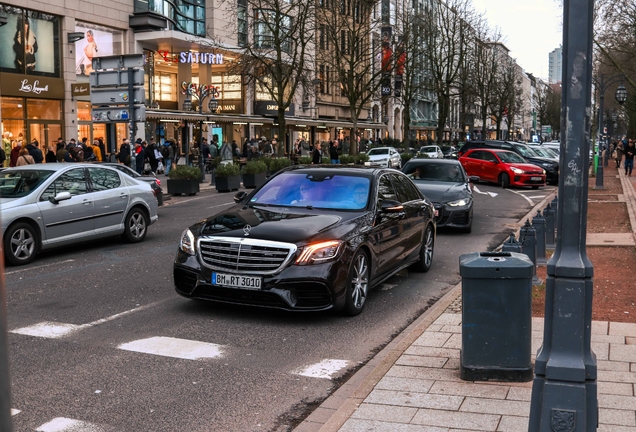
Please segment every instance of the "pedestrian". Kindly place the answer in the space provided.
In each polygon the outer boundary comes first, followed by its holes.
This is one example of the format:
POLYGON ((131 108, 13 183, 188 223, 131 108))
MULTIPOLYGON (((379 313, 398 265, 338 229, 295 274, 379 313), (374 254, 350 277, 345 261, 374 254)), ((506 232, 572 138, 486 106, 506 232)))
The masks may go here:
POLYGON ((58 140, 56 156, 57 162, 60 163, 65 161, 67 151, 66 147, 66 143, 60 138, 60 140, 58 140))
POLYGON ((174 157, 174 149, 171 140, 165 140, 162 148, 163 164, 164 162, 165 173, 166 177, 168 175, 172 165, 174 157))
POLYGON ((99 141, 98 139, 94 139, 91 147, 93 152, 95 156, 95 160, 99 162, 103 161, 103 154, 99 145, 99 141))
POLYGON ((329 154, 330 156, 331 164, 340 164, 338 150, 338 141, 333 142, 332 140, 329 145, 329 154))
POLYGON ((84 151, 84 162, 92 162, 96 161, 96 156, 93 150, 93 147, 87 145, 84 151))
POLYGON ((119 152, 117 155, 117 160, 121 163, 127 166, 130 166, 131 152, 129 141, 127 138, 124 138, 121 145, 120 144, 119 152))
POLYGON ((11 151, 10 156, 10 162, 9 166, 11 167, 15 167, 18 159, 20 155, 20 151, 22 150, 22 141, 18 140, 16 145, 15 146, 11 151))
POLYGON ((39 144, 36 138, 33 138, 31 142, 32 143, 27 144, 25 148, 28 150, 29 154, 33 159, 36 163, 41 163, 44 159, 42 152, 39 148, 39 144))
POLYGON ((16 166, 30 165, 36 163, 34 159, 29 153, 29 151, 27 147, 26 146, 20 150, 19 155, 19 156, 16 162, 16 166))
MULTIPOLYGON (((146 155, 142 145, 143 143, 139 138, 135 143, 135 150, 134 148, 135 156, 135 169, 138 174, 143 175, 144 167, 144 162, 146 158, 146 155)), ((132 155, 131 158, 132 160, 132 155)))
POLYGON ((317 142, 313 149, 312 154, 312 164, 320 164, 321 162, 321 147, 319 143, 320 142, 317 142))
POLYGON ((616 168, 620 168, 624 150, 623 145, 621 141, 619 141, 616 146, 615 150, 615 154, 616 168))
POLYGON ((100 149, 100 153, 102 160, 102 161, 106 161, 106 157, 107 157, 105 145, 103 139, 101 137, 97 139, 99 148, 100 149))
POLYGON ((54 163, 58 162, 56 154, 53 149, 53 146, 49 146, 45 158, 45 162, 48 163, 54 163))
POLYGON ((625 169, 625 174, 631 177, 633 168, 634 161, 634 157, 636 154, 636 148, 632 139, 628 139, 628 146, 624 149, 625 157, 625 161, 624 165, 625 169))

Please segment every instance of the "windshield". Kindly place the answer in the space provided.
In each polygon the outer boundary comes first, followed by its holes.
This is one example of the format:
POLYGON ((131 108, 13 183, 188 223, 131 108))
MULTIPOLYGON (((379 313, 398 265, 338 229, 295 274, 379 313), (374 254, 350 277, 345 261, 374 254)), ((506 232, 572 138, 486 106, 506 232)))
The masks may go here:
POLYGON ((359 176, 317 172, 311 173, 286 172, 277 176, 262 187, 249 201, 253 204, 262 204, 279 206, 344 210, 360 210, 366 208, 369 196, 370 186, 370 178, 359 176))
POLYGON ((522 156, 527 157, 534 157, 538 156, 536 152, 529 147, 520 145, 516 145, 515 148, 522 156))
POLYGON ((553 158, 558 157, 552 152, 548 150, 550 149, 538 148, 533 148, 534 152, 543 157, 549 158, 553 158))
POLYGON ((450 153, 456 150, 455 149, 455 148, 451 146, 444 146, 440 148, 443 153, 450 153))
POLYGON ((504 152, 498 152, 496 153, 499 158, 502 162, 509 163, 527 163, 527 161, 517 154, 512 152, 506 152, 508 151, 504 152))
POLYGON ((389 153, 389 149, 385 148, 374 148, 376 149, 371 149, 368 153, 369 156, 374 155, 384 155, 389 153))
POLYGON ((426 163, 428 164, 407 164, 404 169, 404 173, 410 178, 415 181, 419 180, 428 181, 432 181, 451 182, 455 183, 460 182, 465 182, 465 179, 462 170, 458 164, 426 163))
POLYGON ((14 169, 0 172, 0 198, 20 198, 28 195, 36 189, 47 179, 54 173, 54 171, 46 170, 12 170, 14 169))
POLYGON ((421 152, 437 152, 437 148, 434 146, 426 146, 428 147, 423 147, 421 148, 421 152))

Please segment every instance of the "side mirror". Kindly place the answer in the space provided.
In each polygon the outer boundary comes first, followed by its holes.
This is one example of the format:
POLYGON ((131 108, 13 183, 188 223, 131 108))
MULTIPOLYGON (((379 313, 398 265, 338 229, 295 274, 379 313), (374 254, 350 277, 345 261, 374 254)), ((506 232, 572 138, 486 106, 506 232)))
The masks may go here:
POLYGON ((399 202, 394 200, 384 200, 381 205, 380 210, 381 213, 399 213, 404 211, 404 207, 403 207, 402 203, 399 202))
POLYGON ((61 201, 67 200, 71 198, 71 196, 70 192, 60 192, 54 197, 49 198, 49 201, 54 204, 58 204, 61 201))
POLYGON ((469 176, 469 182, 474 183, 479 182, 480 178, 481 177, 475 176, 469 176))
POLYGON ((238 203, 244 200, 247 195, 248 194, 244 191, 240 191, 236 193, 234 197, 234 202, 237 203, 238 203))

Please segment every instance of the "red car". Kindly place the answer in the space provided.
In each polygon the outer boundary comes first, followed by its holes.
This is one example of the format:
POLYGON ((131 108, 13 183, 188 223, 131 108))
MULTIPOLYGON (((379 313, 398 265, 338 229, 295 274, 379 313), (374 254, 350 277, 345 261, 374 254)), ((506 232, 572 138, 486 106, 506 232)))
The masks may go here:
POLYGON ((459 159, 462 165, 469 176, 478 176, 481 181, 486 181, 498 183, 504 188, 511 186, 531 186, 534 190, 546 185, 546 171, 542 168, 536 165, 528 163, 524 158, 511 151, 492 149, 482 149, 471 149, 459 159))

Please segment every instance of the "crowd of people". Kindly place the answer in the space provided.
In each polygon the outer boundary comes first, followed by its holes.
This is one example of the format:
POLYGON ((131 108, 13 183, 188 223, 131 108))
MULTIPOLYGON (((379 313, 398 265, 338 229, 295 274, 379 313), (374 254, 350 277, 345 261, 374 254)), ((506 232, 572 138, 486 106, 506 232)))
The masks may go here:
POLYGON ((616 163, 616 168, 621 168, 621 162, 622 164, 626 175, 631 176, 634 164, 634 157, 636 154, 636 144, 633 139, 625 137, 623 139, 612 143, 610 149, 612 156, 616 163))

